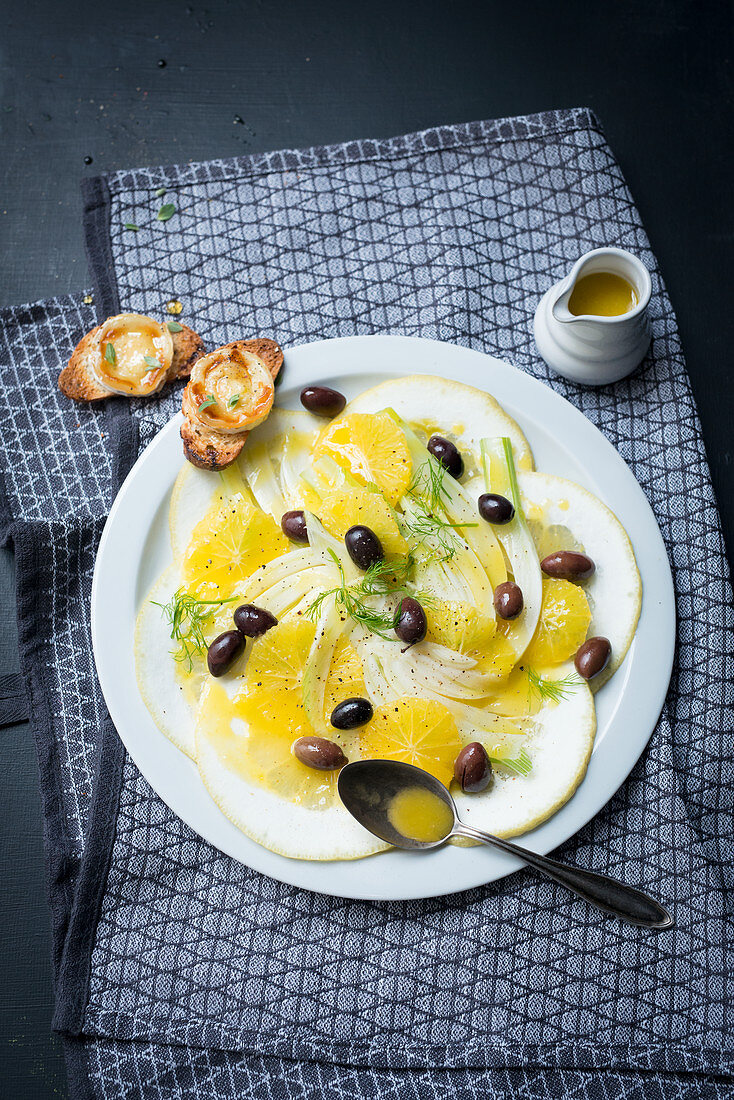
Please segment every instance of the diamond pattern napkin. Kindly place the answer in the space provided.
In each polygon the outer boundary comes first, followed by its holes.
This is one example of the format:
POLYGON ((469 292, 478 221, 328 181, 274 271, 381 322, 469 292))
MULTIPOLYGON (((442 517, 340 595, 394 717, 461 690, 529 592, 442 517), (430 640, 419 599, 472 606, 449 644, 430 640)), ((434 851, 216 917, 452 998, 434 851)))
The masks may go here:
POLYGON ((58 994, 56 1025, 66 1037, 72 1087, 77 1096, 111 1097, 447 1097, 674 1097, 731 1095, 732 1015, 725 987, 732 970, 730 938, 733 621, 721 532, 696 413, 670 304, 630 194, 594 116, 580 108, 517 119, 445 127, 394 139, 115 174, 86 186, 85 229, 97 288, 91 293, 3 312, 0 405, 10 434, 0 460, 4 484, 3 527, 17 554, 22 660, 41 764, 58 994), (282 345, 365 332, 403 332, 464 344, 501 356, 545 381, 582 409, 628 460, 655 510, 673 564, 679 620, 678 654, 668 699, 648 748, 629 779, 601 813, 560 851, 563 857, 640 884, 672 903, 677 926, 654 935, 612 922, 525 871, 476 891, 422 902, 374 904, 318 896, 266 879, 209 847, 167 809, 127 757, 105 711, 90 656, 89 597, 95 550, 113 496, 131 461, 179 405, 178 389, 150 402, 109 401, 103 409, 72 406, 55 390, 55 377, 77 339, 100 316, 126 309, 161 314, 172 299, 211 347, 244 333, 274 335, 282 345), (634 250, 654 273, 652 353, 636 375, 612 387, 589 391, 551 376, 534 350, 530 321, 539 296, 582 252, 604 243, 634 250), (155 217, 162 200, 176 206, 169 222, 155 217))

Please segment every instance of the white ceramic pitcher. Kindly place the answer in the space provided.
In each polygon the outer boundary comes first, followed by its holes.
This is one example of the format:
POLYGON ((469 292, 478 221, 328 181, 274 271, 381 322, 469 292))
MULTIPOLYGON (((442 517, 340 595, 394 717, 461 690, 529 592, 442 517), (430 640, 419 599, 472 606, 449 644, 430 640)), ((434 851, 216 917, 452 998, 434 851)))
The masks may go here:
POLYGON ((635 255, 618 248, 598 248, 584 255, 575 264, 566 278, 549 289, 539 303, 534 320, 534 332, 537 348, 546 363, 556 372, 574 381, 590 385, 604 385, 620 380, 636 368, 647 352, 651 339, 647 309, 651 294, 651 280, 647 268, 635 255), (598 272, 606 272, 620 276, 633 286, 637 304, 630 310, 620 315, 606 316, 587 314, 573 315, 567 306, 579 278, 598 272))

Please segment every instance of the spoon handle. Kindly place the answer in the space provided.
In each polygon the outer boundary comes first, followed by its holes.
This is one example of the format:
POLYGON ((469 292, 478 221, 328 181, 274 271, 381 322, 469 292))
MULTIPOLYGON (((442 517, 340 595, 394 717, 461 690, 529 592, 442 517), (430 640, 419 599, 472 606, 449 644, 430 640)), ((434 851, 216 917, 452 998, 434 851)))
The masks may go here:
POLYGON ((513 855, 554 881, 564 886, 576 895, 605 912, 638 926, 657 929, 670 928, 674 923, 671 915, 663 906, 647 895, 614 879, 548 858, 457 821, 455 832, 471 839, 475 839, 513 855))

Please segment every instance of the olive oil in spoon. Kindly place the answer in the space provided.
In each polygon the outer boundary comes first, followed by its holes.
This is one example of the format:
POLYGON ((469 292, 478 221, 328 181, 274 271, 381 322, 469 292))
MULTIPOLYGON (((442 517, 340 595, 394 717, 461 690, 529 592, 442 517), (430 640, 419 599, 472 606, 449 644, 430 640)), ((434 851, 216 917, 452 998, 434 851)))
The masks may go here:
POLYGON ((459 820, 454 802, 447 788, 430 774, 409 764, 387 760, 360 760, 347 765, 339 772, 338 791, 345 808, 369 831, 396 847, 416 851, 437 848, 452 836, 462 836, 497 848, 518 858, 537 871, 568 889, 577 896, 607 913, 638 926, 663 930, 672 926, 673 918, 663 906, 645 894, 614 879, 548 858, 469 826, 459 820))

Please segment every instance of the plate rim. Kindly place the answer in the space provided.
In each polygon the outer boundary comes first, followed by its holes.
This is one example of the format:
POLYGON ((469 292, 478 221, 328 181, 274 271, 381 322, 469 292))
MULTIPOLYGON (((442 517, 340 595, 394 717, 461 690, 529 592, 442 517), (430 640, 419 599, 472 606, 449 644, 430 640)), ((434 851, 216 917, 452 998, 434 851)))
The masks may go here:
MULTIPOLYGON (((170 749, 192 769, 207 806, 203 825, 162 778, 151 771, 143 743, 131 732, 115 681, 117 674, 103 627, 110 595, 108 571, 114 579, 119 517, 123 517, 144 469, 166 451, 183 418, 179 412, 161 428, 139 456, 118 491, 103 530, 95 561, 91 598, 92 647, 101 690, 119 737, 144 778, 177 816, 207 842, 244 865, 290 885, 333 896, 372 901, 428 899, 490 884, 523 867, 518 860, 484 848, 445 848, 421 855, 425 874, 410 873, 404 858, 412 856, 395 850, 360 860, 310 861, 280 856, 246 837, 215 806, 201 780, 195 763, 173 746, 147 716, 165 757, 170 749), (379 881, 364 889, 349 883, 356 876, 347 869, 375 863, 392 859, 398 873, 379 875, 379 881), (464 869, 457 880, 436 888, 436 877, 444 878, 447 854, 464 869), (233 850, 226 837, 234 831, 248 855, 233 850), (218 815, 226 825, 212 833, 207 820, 218 815), (481 860, 457 853, 481 853, 481 860)), ((603 433, 576 406, 539 379, 484 351, 433 339, 396 334, 366 334, 312 341, 292 346, 286 353, 286 391, 313 378, 290 381, 304 369, 290 361, 330 356, 343 348, 366 347, 391 353, 408 348, 446 359, 440 370, 379 371, 372 384, 421 372, 459 381, 491 394, 503 405, 490 382, 523 392, 558 409, 561 419, 570 421, 581 441, 611 458, 612 467, 632 495, 629 505, 655 545, 654 550, 646 540, 644 558, 657 555, 658 568, 651 587, 659 604, 652 613, 645 603, 649 584, 642 569, 643 601, 640 623, 651 613, 663 618, 654 672, 642 703, 642 732, 623 742, 622 750, 602 774, 593 766, 597 745, 596 738, 589 767, 575 794, 548 820, 519 839, 523 845, 544 855, 572 837, 599 813, 625 781, 647 745, 665 702, 674 660, 676 640, 675 594, 667 551, 649 501, 626 462, 603 433), (485 381, 456 379, 461 359, 469 372, 489 367, 485 381), (581 794, 591 772, 598 795, 581 794)), ((609 721, 616 719, 639 647, 636 636, 623 663, 609 684, 617 684, 617 700, 609 721)), ((338 373, 326 372, 330 380, 365 373, 345 362, 338 373)), ((129 655, 135 692, 139 699, 131 646, 129 655)), ((170 497, 171 481, 155 511, 170 497)), ((578 439, 566 451, 576 458, 578 439)))

